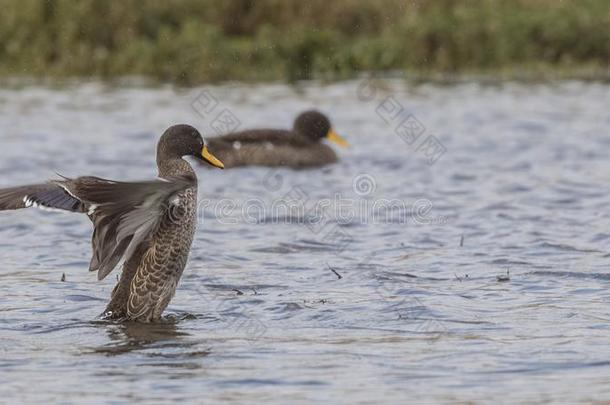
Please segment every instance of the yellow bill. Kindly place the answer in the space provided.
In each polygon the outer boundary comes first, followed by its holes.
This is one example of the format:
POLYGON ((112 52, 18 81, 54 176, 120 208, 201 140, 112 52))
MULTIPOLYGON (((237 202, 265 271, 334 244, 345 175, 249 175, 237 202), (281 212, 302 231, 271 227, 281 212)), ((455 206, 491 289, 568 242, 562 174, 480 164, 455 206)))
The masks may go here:
POLYGON ((350 146, 348 142, 331 129, 329 131, 327 135, 327 139, 331 142, 336 144, 339 146, 344 147, 348 147, 350 146))
POLYGON ((208 146, 204 146, 201 152, 201 155, 204 160, 213 166, 217 167, 218 168, 224 169, 224 165, 220 160, 210 153, 207 147, 208 146))

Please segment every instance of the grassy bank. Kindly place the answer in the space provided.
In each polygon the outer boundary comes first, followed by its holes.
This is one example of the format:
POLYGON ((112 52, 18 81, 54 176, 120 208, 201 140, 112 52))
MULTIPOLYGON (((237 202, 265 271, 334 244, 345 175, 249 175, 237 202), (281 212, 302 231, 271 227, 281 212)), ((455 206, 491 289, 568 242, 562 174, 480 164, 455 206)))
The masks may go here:
POLYGON ((256 0, 150 0, 113 2, 102 0, 71 1, 5 0, 0 15, 0 76, 110 77, 141 75, 165 81, 189 84, 228 80, 257 80, 343 79, 365 71, 399 71, 416 74, 492 72, 520 75, 527 71, 582 75, 608 74, 610 59, 610 1, 606 0, 436 0, 432 1, 362 0, 256 0))

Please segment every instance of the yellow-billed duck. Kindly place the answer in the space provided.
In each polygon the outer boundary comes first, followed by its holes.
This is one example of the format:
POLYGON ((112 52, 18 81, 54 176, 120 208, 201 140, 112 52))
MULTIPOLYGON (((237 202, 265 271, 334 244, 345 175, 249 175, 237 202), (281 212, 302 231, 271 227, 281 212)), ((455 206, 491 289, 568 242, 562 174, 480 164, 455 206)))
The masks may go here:
POLYGON ((210 151, 223 161, 226 168, 251 165, 258 166, 285 166, 295 168, 317 167, 338 162, 338 158, 332 148, 321 141, 326 139, 345 148, 349 144, 333 130, 329 120, 325 115, 314 110, 301 113, 295 120, 292 130, 272 129, 258 129, 246 130, 227 134, 209 139, 208 143, 210 151))
POLYGON ((103 314, 105 318, 131 320, 149 322, 158 320, 172 298, 187 261, 194 235, 197 219, 197 178, 190 164, 184 160, 184 156, 195 156, 215 167, 223 168, 223 163, 209 152, 203 138, 195 128, 187 125, 176 125, 167 129, 158 142, 157 153, 158 180, 135 182, 120 182, 93 177, 63 178, 42 184, 0 189, 0 210, 11 210, 32 207, 51 208, 86 214, 94 224, 92 243, 93 252, 89 270, 97 272, 99 281, 107 276, 120 262, 124 262, 122 273, 119 281, 113 290, 109 304, 103 314))

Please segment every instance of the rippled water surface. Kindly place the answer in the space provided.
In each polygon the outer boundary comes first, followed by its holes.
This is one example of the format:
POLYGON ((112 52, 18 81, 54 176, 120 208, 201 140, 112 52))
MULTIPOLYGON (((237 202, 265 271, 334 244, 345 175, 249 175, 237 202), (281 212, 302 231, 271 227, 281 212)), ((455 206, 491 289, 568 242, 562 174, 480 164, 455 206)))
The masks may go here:
POLYGON ((138 180, 155 177, 154 153, 157 137, 170 123, 189 122, 209 136, 218 125, 213 119, 226 109, 244 128, 258 126, 288 127, 299 111, 316 106, 329 114, 337 131, 348 139, 353 147, 339 151, 341 163, 323 169, 299 171, 250 168, 221 171, 199 168, 200 224, 189 263, 164 323, 152 325, 106 323, 97 319, 110 294, 117 271, 99 283, 89 271, 91 224, 80 215, 32 210, 0 213, 0 393, 3 401, 153 401, 172 400, 281 403, 319 401, 350 403, 400 402, 405 400, 468 401, 590 401, 610 398, 610 254, 610 162, 610 86, 590 83, 418 86, 391 81, 380 83, 351 82, 326 86, 228 86, 194 89, 111 87, 84 83, 55 89, 37 86, 5 87, 0 91, 0 187, 53 178, 55 173, 138 180), (278 202, 292 199, 305 208, 303 212, 273 211, 278 202), (395 128, 410 113, 418 121, 408 131, 395 128), (423 145, 438 140, 445 154, 433 154, 423 145), (310 222, 310 209, 322 201, 325 209, 310 222))

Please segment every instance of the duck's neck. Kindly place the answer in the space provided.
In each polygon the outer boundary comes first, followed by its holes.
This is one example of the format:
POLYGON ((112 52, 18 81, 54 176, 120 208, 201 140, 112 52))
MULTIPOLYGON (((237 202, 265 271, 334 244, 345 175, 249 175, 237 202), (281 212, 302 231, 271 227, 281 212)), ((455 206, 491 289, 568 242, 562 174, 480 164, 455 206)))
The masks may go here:
POLYGON ((158 156, 157 160, 158 172, 159 177, 163 178, 176 177, 184 177, 191 178, 196 181, 197 179, 195 172, 192 167, 188 162, 181 158, 164 158, 160 159, 158 156))

